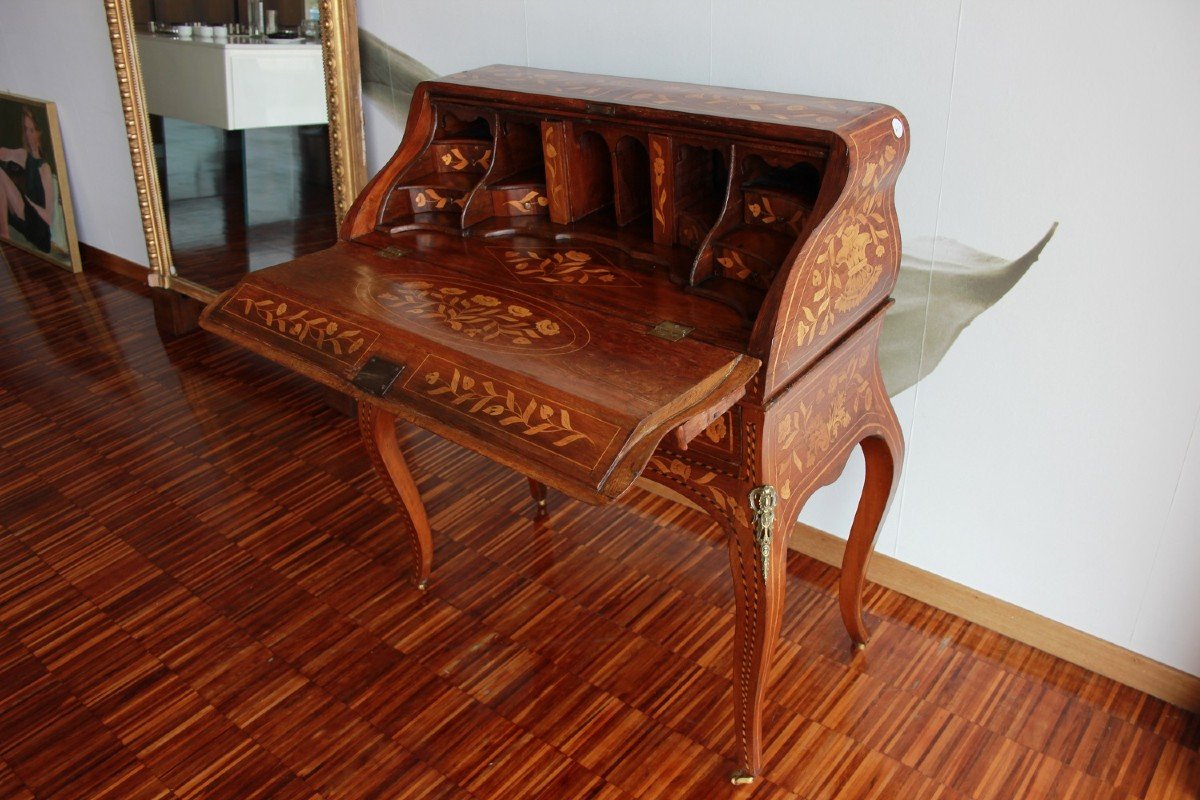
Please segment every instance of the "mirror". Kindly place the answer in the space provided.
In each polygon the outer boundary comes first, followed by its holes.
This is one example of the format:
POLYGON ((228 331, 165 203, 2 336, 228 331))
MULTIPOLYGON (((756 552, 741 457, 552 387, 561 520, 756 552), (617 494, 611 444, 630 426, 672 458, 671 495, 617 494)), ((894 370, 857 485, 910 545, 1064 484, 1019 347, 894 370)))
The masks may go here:
POLYGON ((354 0, 105 0, 152 271, 150 283, 207 302, 248 272, 328 247, 336 240, 338 223, 366 179, 354 0))

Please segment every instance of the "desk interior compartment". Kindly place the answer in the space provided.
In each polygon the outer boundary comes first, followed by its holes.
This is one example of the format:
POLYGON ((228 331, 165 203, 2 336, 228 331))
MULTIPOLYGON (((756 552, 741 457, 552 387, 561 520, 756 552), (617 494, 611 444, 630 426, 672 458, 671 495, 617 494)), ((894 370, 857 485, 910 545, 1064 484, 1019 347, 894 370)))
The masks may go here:
POLYGON ((671 242, 695 252, 701 249, 710 231, 719 219, 729 188, 729 167, 730 147, 717 142, 674 140, 664 147, 662 167, 665 185, 659 198, 665 203, 670 203, 674 226, 673 234, 666 237, 671 242))
POLYGON ((810 229, 825 170, 825 160, 821 152, 757 149, 734 145, 732 149, 732 172, 722 210, 697 255, 690 280, 699 292, 740 301, 746 309, 757 309, 779 270, 790 255, 802 245, 810 229))
POLYGON ((391 231, 429 229, 456 232, 463 227, 463 214, 471 196, 492 167, 496 151, 496 115, 488 109, 440 105, 435 108, 436 126, 423 151, 402 174, 390 190, 381 215, 381 228, 391 231))
POLYGON ((494 159, 479 188, 468 201, 463 217, 464 228, 494 217, 549 217, 544 159, 542 151, 540 121, 533 117, 501 113, 497 119, 494 159))

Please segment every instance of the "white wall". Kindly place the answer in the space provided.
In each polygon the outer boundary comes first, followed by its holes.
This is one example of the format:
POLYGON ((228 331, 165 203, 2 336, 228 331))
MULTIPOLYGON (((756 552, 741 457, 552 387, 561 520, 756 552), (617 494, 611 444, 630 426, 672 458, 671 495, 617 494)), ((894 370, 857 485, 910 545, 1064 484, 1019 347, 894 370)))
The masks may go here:
MULTIPOLYGON (((880 540, 881 551, 1197 675, 1200 671, 1200 580, 1200 313, 1200 267, 1189 234, 1200 217, 1200 159, 1193 141, 1200 126, 1200 5, 1182 0, 1140 3, 947 0, 816 2, 812 0, 610 0, 451 0, 439 3, 359 0, 360 24, 440 74, 497 62, 885 101, 903 110, 910 119, 914 147, 897 189, 904 237, 945 237, 1008 258, 1026 251, 1056 219, 1061 226, 1040 260, 1009 294, 970 325, 930 376, 895 399, 909 442, 903 483, 880 540)), ((847 528, 862 471, 854 462, 841 482, 817 498, 804 519, 834 532, 847 528)), ((368 103, 368 145, 372 169, 378 168, 398 143, 399 127, 368 103)))
POLYGON ((919 386, 898 557, 1200 675, 1200 626, 1174 623, 1200 613, 1193 587, 1200 562, 1200 512, 1175 522, 1192 534, 1175 536, 1174 556, 1192 567, 1192 575, 1166 569, 1171 584, 1159 584, 1154 572, 1200 401, 1200 266, 1188 235, 1200 217, 1200 198, 1184 188, 1200 182, 1200 159, 1194 155, 1194 131, 1199 130, 1200 7, 1193 3, 968 2, 963 7, 939 226, 941 234, 1000 252, 1018 243, 1009 236, 1036 237, 1049 218, 1062 223, 1044 258, 999 306, 968 329, 937 370, 919 386), (1156 598, 1160 612, 1147 611, 1147 598, 1156 598), (1160 610, 1178 603, 1170 618, 1160 610))
POLYGON ((5 0, 0 11, 0 90, 56 102, 58 110, 79 240, 142 265, 148 263, 103 3, 98 0, 5 0))

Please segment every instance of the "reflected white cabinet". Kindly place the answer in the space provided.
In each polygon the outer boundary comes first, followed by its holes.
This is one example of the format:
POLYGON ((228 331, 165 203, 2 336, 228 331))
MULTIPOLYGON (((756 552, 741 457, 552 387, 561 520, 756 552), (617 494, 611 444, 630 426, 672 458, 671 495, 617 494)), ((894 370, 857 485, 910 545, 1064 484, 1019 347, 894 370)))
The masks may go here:
POLYGON ((315 44, 276 45, 258 44, 221 44, 199 41, 182 41, 171 38, 143 34, 138 36, 138 47, 146 94, 147 107, 150 113, 229 130, 282 126, 294 126, 327 123, 327 115, 321 47, 315 44))

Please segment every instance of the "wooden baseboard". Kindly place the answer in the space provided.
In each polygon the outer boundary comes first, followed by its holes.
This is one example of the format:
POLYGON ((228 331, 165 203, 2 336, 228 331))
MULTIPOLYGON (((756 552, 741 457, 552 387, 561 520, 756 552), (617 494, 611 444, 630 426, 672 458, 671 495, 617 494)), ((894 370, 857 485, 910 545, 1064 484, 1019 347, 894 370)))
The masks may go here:
POLYGON ((98 267, 146 285, 149 272, 148 268, 116 255, 84 243, 80 243, 80 251, 84 267, 98 267))
MULTIPOLYGON (((1200 712, 1200 678, 1117 645, 880 553, 874 553, 866 575, 869 580, 1094 672, 1193 712, 1200 712)), ((798 522, 790 539, 791 548, 826 564, 840 566, 845 540, 798 522)))
MULTIPOLYGON (((880 553, 874 553, 868 568, 868 580, 989 629, 1192 712, 1200 714, 1200 678, 1099 638, 880 553)), ((840 567, 846 541, 825 532, 797 522, 790 539, 791 549, 835 567, 840 567)), ((657 484, 639 479, 640 487, 694 508, 698 508, 685 498, 657 484)))

